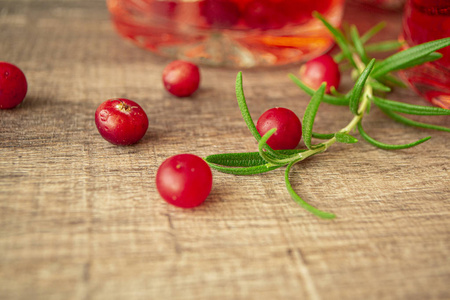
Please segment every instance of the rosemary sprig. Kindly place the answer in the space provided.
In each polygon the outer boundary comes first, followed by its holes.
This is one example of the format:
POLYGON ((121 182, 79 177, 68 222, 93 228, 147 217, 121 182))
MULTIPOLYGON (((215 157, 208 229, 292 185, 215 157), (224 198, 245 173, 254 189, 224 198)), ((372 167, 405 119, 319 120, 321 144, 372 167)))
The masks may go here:
POLYGON ((310 88, 292 73, 288 75, 298 87, 312 97, 304 113, 302 125, 303 139, 306 149, 282 150, 274 150, 267 145, 267 141, 276 129, 269 130, 264 136, 260 136, 250 115, 244 94, 242 78, 242 72, 238 73, 236 80, 236 95, 241 113, 248 128, 258 143, 258 152, 214 154, 206 157, 205 161, 213 168, 221 172, 239 175, 250 175, 268 172, 286 166, 284 178, 287 190, 295 202, 316 216, 326 219, 336 218, 334 214, 321 211, 304 201, 293 189, 289 177, 292 166, 310 157, 325 151, 336 142, 350 144, 357 143, 359 139, 349 134, 356 128, 361 137, 370 144, 381 149, 388 150, 404 149, 416 146, 429 140, 429 136, 408 144, 394 145, 383 143, 369 136, 362 126, 363 117, 370 112, 372 103, 393 120, 411 126, 450 132, 450 128, 415 121, 399 114, 420 115, 430 116, 437 115, 450 115, 450 110, 434 107, 415 105, 390 100, 374 95, 378 91, 385 93, 392 91, 388 84, 403 86, 405 85, 391 73, 396 71, 438 59, 443 56, 435 51, 450 45, 450 38, 433 41, 395 53, 383 60, 379 60, 369 57, 369 53, 379 51, 390 51, 399 49, 403 43, 396 41, 389 41, 371 44, 366 44, 374 35, 384 28, 385 24, 380 23, 361 35, 355 26, 349 26, 346 34, 326 21, 319 13, 313 14, 321 21, 334 37, 336 42, 341 49, 341 53, 336 55, 335 59, 344 63, 350 63, 356 73, 354 87, 345 94, 332 90, 332 95, 325 94, 325 82, 316 91, 310 88), (333 133, 319 133, 313 132, 313 127, 318 110, 322 102, 333 105, 344 105, 349 107, 352 117, 345 127, 333 133), (321 143, 313 144, 313 138, 322 139, 321 143))

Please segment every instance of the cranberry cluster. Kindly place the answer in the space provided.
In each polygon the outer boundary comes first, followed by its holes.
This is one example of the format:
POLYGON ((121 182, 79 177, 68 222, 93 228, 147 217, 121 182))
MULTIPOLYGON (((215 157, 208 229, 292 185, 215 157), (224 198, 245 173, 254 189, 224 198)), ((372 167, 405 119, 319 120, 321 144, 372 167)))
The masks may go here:
MULTIPOLYGON (((191 154, 179 154, 166 159, 160 166, 156 174, 156 187, 162 198, 169 203, 182 208, 191 208, 202 204, 210 193, 212 186, 212 175, 210 167, 202 158, 191 154)), ((95 113, 95 124, 101 136, 110 143, 117 145, 130 145, 136 143, 142 139, 148 129, 149 121, 147 115, 140 105, 131 100, 123 98, 105 100, 97 109, 95 113)), ((298 144, 302 135, 302 126, 300 120, 291 110, 284 108, 272 108, 265 112, 258 120, 256 126, 259 133, 263 135, 272 128, 278 129, 267 142, 269 146, 276 150, 283 149, 294 149, 298 144)), ((190 97, 200 86, 200 72, 198 66, 189 62, 177 60, 172 62, 165 67, 162 74, 163 85, 168 92, 177 97, 190 97)), ((0 109, 14 108, 22 102, 27 92, 27 81, 22 71, 14 65, 4 62, 0 62, 0 109)), ((337 88, 339 81, 339 69, 331 57, 324 55, 305 64, 301 71, 302 79, 314 88, 322 81, 328 81, 337 88)), ((237 20, 234 16, 241 11, 234 2, 222 0, 205 0, 203 4, 209 13, 208 17, 211 23, 220 26, 228 26, 237 20)), ((250 1, 246 7, 252 11, 251 16, 246 20, 255 26, 280 26, 280 22, 273 16, 269 18, 272 23, 264 21, 266 17, 263 17, 270 1, 259 1, 250 1)))

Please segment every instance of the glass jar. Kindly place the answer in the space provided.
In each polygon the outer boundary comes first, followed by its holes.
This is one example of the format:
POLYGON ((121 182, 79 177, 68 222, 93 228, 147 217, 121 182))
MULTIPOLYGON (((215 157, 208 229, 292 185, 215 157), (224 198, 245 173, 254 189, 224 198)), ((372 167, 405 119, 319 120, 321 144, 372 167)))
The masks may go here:
MULTIPOLYGON (((408 0, 406 4, 403 19, 403 32, 402 37, 406 42, 408 46, 412 46, 422 43, 442 38, 450 37, 450 0, 408 0)), ((412 68, 400 72, 401 77, 410 85, 412 89, 422 96, 428 101, 434 105, 450 109, 450 46, 437 51, 443 54, 442 58, 436 61, 412 68)))
POLYGON ((320 55, 332 47, 333 39, 321 22, 311 16, 313 11, 318 11, 334 26, 340 25, 343 12, 344 0, 175 0, 106 0, 114 26, 121 36, 132 41, 139 46, 164 56, 191 61, 200 64, 219 66, 245 68, 259 66, 281 65, 304 60, 320 55))

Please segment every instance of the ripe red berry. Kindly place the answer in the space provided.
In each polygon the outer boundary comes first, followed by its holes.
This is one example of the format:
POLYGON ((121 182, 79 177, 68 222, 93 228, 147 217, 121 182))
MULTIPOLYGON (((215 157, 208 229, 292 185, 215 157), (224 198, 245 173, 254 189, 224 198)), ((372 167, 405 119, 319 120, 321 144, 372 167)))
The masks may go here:
POLYGON ((266 0, 254 0, 246 5, 243 13, 243 17, 244 21, 248 27, 258 29, 264 30, 277 29, 281 28, 286 25, 287 21, 286 16, 280 11, 280 7, 278 3, 273 3, 266 0))
POLYGON ((302 81, 312 89, 318 89, 323 82, 327 82, 326 93, 330 93, 331 85, 338 89, 340 82, 340 73, 338 65, 330 55, 324 54, 305 63, 300 69, 300 77, 302 81))
POLYGON ((190 208, 195 207, 203 203, 211 191, 212 185, 212 173, 210 168, 206 162, 201 158, 195 155, 189 154, 181 154, 170 157, 163 162, 158 169, 156 176, 156 186, 159 193, 164 200, 173 205, 184 208, 190 208))
POLYGON ((218 28, 227 28, 231 27, 236 24, 239 20, 240 16, 240 12, 237 3, 226 0, 207 0, 200 2, 200 9, 201 13, 205 18, 207 23, 212 26, 218 28))
POLYGON ((104 139, 115 145, 129 145, 138 142, 145 134, 148 128, 148 117, 142 108, 136 102, 122 98, 118 98, 116 99, 111 99, 104 102, 98 107, 95 113, 95 121, 98 131, 104 139))
POLYGON ((174 95, 178 97, 187 97, 191 95, 198 89, 200 82, 200 72, 198 67, 194 64, 186 61, 177 60, 168 64, 163 71, 162 80, 163 78, 163 83, 167 91, 174 95))
POLYGON ((12 64, 5 62, 0 62, 0 109, 8 109, 13 108, 20 104, 24 99, 27 92, 27 81, 25 76, 23 72, 16 66, 12 64))
POLYGON ((261 136, 268 132, 271 128, 277 128, 276 132, 268 139, 267 143, 273 150, 294 149, 298 144, 302 135, 302 126, 300 121, 296 114, 289 109, 277 107, 268 110, 261 115, 257 122, 256 127, 261 136))

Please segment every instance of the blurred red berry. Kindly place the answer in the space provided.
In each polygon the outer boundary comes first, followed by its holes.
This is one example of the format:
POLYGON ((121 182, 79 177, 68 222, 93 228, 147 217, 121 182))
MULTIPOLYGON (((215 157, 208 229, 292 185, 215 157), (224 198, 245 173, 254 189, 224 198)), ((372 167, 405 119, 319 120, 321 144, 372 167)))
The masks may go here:
POLYGON ((26 95, 28 87, 26 78, 23 72, 16 66, 7 62, 0 62, 0 109, 8 109, 13 108, 20 104, 24 99, 26 95))
POLYGON ((200 82, 200 72, 198 67, 194 64, 186 61, 176 60, 167 65, 163 71, 162 79, 165 87, 167 91, 174 95, 178 97, 187 97, 191 95, 198 89, 200 82))
POLYGON ((334 86, 335 89, 338 89, 340 82, 340 73, 338 65, 330 55, 326 54, 315 58, 305 63, 300 69, 300 79, 307 85, 311 88, 317 90, 323 82, 327 82, 326 93, 330 93, 331 86, 334 86))

